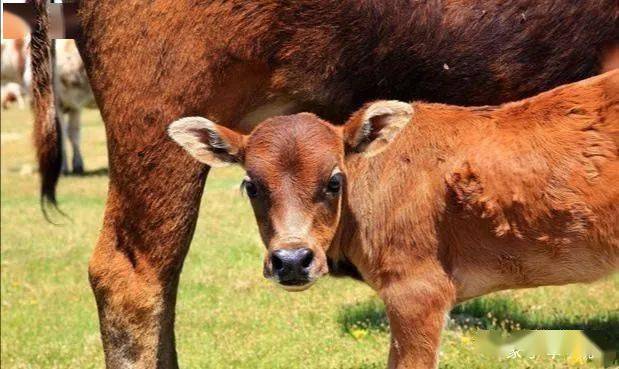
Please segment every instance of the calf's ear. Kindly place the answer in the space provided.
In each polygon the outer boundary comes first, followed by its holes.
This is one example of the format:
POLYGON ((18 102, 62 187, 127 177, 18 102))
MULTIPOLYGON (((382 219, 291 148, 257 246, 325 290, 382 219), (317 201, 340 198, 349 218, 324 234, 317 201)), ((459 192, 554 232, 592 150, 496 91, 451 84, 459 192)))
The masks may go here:
POLYGON ((222 126, 218 125, 207 119, 202 117, 185 117, 170 124, 168 128, 168 133, 171 138, 182 147, 197 160, 212 167, 221 167, 236 163, 241 163, 245 136, 222 126))
POLYGON ((413 108, 411 104, 399 101, 392 100, 388 101, 379 101, 369 104, 352 115, 348 122, 344 125, 343 132, 345 144, 350 151, 357 152, 362 152, 370 156, 377 154, 386 148, 395 138, 402 129, 408 124, 412 117, 413 113, 413 108))

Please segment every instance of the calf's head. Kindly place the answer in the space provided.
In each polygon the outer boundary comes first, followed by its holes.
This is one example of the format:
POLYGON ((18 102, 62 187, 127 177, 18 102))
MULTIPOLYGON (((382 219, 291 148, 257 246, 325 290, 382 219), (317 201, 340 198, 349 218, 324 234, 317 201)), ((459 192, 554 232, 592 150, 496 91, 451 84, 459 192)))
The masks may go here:
POLYGON ((250 199, 257 221, 261 237, 267 249, 264 265, 264 275, 291 291, 305 290, 318 278, 328 272, 326 253, 332 243, 340 221, 342 203, 345 199, 347 188, 346 156, 353 154, 374 155, 386 147, 411 118, 412 105, 396 101, 380 101, 368 105, 353 115, 344 126, 334 126, 312 114, 306 113, 271 118, 258 125, 250 135, 242 135, 201 117, 187 117, 174 122, 168 128, 169 135, 199 161, 215 168, 237 163, 247 171, 242 186, 250 199))

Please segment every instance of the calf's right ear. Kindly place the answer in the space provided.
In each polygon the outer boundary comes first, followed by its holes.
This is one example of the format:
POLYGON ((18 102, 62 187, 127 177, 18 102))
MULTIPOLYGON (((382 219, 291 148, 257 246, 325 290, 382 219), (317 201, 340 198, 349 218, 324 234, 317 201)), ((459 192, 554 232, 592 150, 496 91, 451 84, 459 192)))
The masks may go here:
POLYGON ((245 142, 245 136, 222 126, 218 125, 207 119, 202 117, 185 117, 170 124, 167 131, 170 137, 197 160, 212 167, 221 167, 236 163, 241 163, 244 144, 245 142))

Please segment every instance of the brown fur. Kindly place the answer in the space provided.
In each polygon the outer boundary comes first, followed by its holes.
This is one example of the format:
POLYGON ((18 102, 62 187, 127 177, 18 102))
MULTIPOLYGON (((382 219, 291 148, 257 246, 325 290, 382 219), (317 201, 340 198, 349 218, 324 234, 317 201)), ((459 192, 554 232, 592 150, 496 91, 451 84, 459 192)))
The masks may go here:
MULTIPOLYGON (((385 98, 413 99, 472 104, 492 104, 524 97, 563 83, 591 76, 601 70, 600 49, 617 42, 618 6, 614 0, 541 2, 531 1, 396 1, 282 1, 278 0, 207 2, 135 1, 105 2, 82 0, 78 7, 81 29, 77 41, 105 124, 109 147, 110 185, 103 229, 90 264, 90 276, 97 300, 108 367, 177 367, 173 332, 176 289, 183 260, 193 233, 199 201, 208 169, 194 162, 165 136, 166 124, 182 116, 202 115, 226 124, 227 128, 248 130, 252 127, 242 124, 243 117, 263 105, 282 98, 294 100, 296 109, 306 109, 340 122, 368 99, 385 98)), ((43 182, 43 195, 53 200, 56 174, 55 130, 50 129, 49 140, 38 139, 43 182)), ((42 127, 51 103, 48 93, 35 96, 38 127, 42 127)), ((38 61, 35 74, 45 75, 44 60, 38 61)), ((47 49, 41 44, 33 43, 34 54, 47 49)))
MULTIPOLYGON (((439 104, 384 102, 368 103, 342 127, 331 126, 310 113, 270 119, 258 126, 248 138, 223 139, 244 155, 237 158, 260 190, 251 200, 268 252, 291 246, 279 242, 289 233, 296 233, 294 248, 303 245, 312 249, 315 256, 310 281, 325 273, 326 258, 352 263, 366 282, 378 291, 386 305, 392 333, 390 368, 435 368, 443 318, 455 303, 497 290, 592 281, 619 269, 619 129, 619 69, 599 76, 552 90, 529 99, 496 107, 466 108, 439 104), (322 195, 333 168, 338 166, 346 176, 347 189, 337 198, 322 195), (384 137, 383 131, 396 126, 400 132, 384 137), (359 133, 371 141, 367 146, 358 140, 359 133), (361 128, 373 123, 376 133, 361 128), (285 217, 297 222, 282 222, 285 217)), ((273 275, 268 255, 265 264, 265 276, 273 275)))

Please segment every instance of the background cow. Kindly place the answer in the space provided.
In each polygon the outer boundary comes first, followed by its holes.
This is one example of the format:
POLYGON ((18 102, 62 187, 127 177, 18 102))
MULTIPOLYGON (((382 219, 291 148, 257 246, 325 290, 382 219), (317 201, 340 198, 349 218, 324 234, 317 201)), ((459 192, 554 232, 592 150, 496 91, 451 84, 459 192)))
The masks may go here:
MULTIPOLYGON (((85 108, 97 108, 88 80, 84 66, 74 41, 74 40, 55 40, 56 56, 56 72, 54 80, 54 90, 58 97, 59 110, 64 114, 61 116, 62 136, 68 139, 72 149, 72 160, 71 171, 76 174, 81 174, 85 171, 80 148, 81 111, 85 108)), ((66 151, 62 152, 62 172, 70 173, 66 151)))
MULTIPOLYGON (((84 166, 80 148, 81 113, 84 108, 96 108, 93 94, 89 84, 85 69, 74 40, 61 39, 54 41, 55 47, 55 75, 53 88, 57 96, 57 102, 60 113, 59 117, 63 141, 70 144, 72 151, 72 163, 71 168, 73 173, 81 175, 84 171, 84 166)), ((31 87, 31 72, 29 52, 29 36, 18 39, 2 40, 2 107, 6 109, 11 103, 16 102, 21 109, 25 107, 25 100, 29 98, 31 87)), ((65 145, 61 145, 62 149, 62 172, 67 174, 71 171, 68 162, 65 145)))
POLYGON ((27 90, 24 79, 24 74, 26 69, 27 49, 27 39, 22 38, 18 39, 12 39, 2 40, 1 45, 1 80, 2 98, 1 103, 4 110, 13 102, 17 102, 20 109, 25 107, 24 100, 27 94, 27 90))
MULTIPOLYGON (((529 1, 399 1, 395 2, 336 0, 195 2, 142 1, 104 2, 84 0, 79 3, 77 43, 106 126, 109 152, 110 185, 103 227, 89 266, 90 281, 97 300, 107 367, 177 367, 174 334, 174 312, 180 272, 195 228, 199 202, 209 168, 195 162, 166 136, 166 124, 182 116, 201 115, 245 132, 267 115, 310 110, 339 123, 366 101, 379 98, 420 99, 461 104, 493 104, 520 98, 598 73, 606 65, 605 54, 619 43, 619 6, 615 0, 535 2, 529 1)), ((32 52, 35 111, 35 135, 43 198, 53 204, 61 160, 57 119, 52 119, 54 109, 49 51, 48 22, 45 1, 37 0, 32 52)))
POLYGON ((23 88, 20 84, 13 82, 9 82, 2 85, 1 88, 1 99, 2 109, 7 110, 12 103, 17 103, 18 107, 21 109, 25 108, 25 93, 23 88))
POLYGON ((1 47, 1 69, 0 67, 2 96, 1 104, 5 110, 13 102, 17 102, 20 108, 23 108, 24 103, 24 99, 28 93, 24 79, 24 74, 27 68, 29 33, 28 25, 21 18, 9 13, 2 13, 3 23, 1 47))

